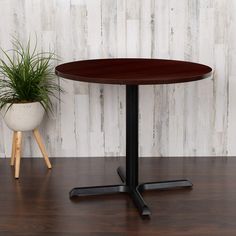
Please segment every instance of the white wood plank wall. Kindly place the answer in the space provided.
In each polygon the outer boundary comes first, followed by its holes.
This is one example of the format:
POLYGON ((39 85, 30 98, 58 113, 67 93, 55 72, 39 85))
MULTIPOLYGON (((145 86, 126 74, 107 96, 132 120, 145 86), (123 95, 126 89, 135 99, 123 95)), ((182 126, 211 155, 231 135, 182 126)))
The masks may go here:
MULTIPOLYGON (((140 132, 140 156, 185 156, 236 155, 236 0, 0 0, 0 46, 5 49, 11 48, 10 38, 13 34, 25 43, 31 34, 32 41, 37 33, 39 48, 45 50, 52 49, 62 58, 62 62, 92 58, 138 57, 154 58, 167 58, 193 61, 208 64, 214 68, 214 75, 209 79, 197 82, 186 84, 151 86, 144 86, 140 88, 140 132)), ((60 80, 60 83, 67 92, 61 95, 62 102, 54 101, 55 107, 55 112, 46 117, 40 129, 43 135, 50 156, 63 157, 125 156, 125 86, 91 84, 60 80)), ((9 157, 11 150, 11 132, 0 119, 0 157, 9 157)), ((39 157, 40 153, 30 133, 25 133, 23 157, 39 157)))

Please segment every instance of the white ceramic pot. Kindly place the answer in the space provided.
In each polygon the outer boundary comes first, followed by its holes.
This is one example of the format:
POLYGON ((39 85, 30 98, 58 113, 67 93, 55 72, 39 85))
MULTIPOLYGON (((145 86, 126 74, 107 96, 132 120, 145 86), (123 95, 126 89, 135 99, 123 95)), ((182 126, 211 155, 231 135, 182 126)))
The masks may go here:
POLYGON ((42 121, 45 111, 41 104, 38 102, 33 102, 31 103, 15 103, 12 105, 8 104, 4 106, 1 112, 5 121, 7 126, 11 129, 15 131, 29 131, 34 129, 38 127, 42 121), (8 109, 9 105, 11 107, 8 109))

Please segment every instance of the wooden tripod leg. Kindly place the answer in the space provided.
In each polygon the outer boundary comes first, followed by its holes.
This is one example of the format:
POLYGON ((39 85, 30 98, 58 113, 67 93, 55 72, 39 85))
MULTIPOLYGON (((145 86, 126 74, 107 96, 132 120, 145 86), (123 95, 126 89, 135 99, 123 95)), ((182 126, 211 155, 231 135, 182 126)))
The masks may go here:
POLYGON ((47 154, 45 147, 43 143, 38 129, 37 128, 33 130, 34 135, 40 149, 44 158, 46 164, 49 169, 53 168, 52 167, 47 154))
POLYGON ((15 162, 15 158, 16 148, 16 133, 18 132, 14 131, 13 132, 12 147, 11 160, 10 165, 13 166, 14 166, 15 162))
POLYGON ((21 150, 22 137, 22 133, 21 131, 17 131, 16 133, 15 146, 15 178, 19 179, 17 178, 19 178, 20 166, 21 150))

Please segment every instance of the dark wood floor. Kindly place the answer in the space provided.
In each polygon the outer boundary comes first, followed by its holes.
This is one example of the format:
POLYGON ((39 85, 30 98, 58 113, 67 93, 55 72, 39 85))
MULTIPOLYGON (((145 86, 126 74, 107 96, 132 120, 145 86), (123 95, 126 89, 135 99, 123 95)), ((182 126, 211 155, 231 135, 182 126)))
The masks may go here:
POLYGON ((52 159, 53 169, 49 172, 45 167, 42 159, 22 159, 20 181, 14 180, 12 170, 9 164, 9 159, 0 159, 0 236, 29 235, 52 235, 67 236, 78 235, 93 236, 97 235, 102 236, 141 235, 146 236, 150 235, 155 236, 236 236, 236 158, 205 158, 199 157, 197 158, 144 158, 140 160, 141 171, 140 176, 141 181, 150 181, 172 179, 186 177, 192 180, 194 186, 192 190, 177 190, 148 192, 143 195, 153 214, 150 219, 142 220, 132 202, 125 194, 102 197, 91 197, 73 201, 69 200, 68 193, 71 188, 76 186, 99 185, 121 183, 116 173, 116 167, 125 160, 121 158, 56 158, 52 159))

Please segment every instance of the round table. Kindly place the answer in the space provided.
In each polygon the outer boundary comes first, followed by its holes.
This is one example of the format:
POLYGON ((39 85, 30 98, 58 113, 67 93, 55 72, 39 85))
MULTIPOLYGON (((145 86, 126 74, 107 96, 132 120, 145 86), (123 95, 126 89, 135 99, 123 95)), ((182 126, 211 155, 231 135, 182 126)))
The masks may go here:
POLYGON ((140 194, 146 190, 166 189, 175 188, 192 188, 192 183, 188 180, 184 179, 144 183, 139 184, 138 177, 139 170, 138 163, 138 89, 139 85, 180 83, 200 80, 208 77, 212 73, 212 69, 205 65, 183 61, 156 59, 120 58, 115 59, 102 59, 78 61, 62 64, 56 67, 55 73, 59 76, 67 79, 92 83, 113 84, 122 84, 126 85, 126 172, 120 166, 117 171, 123 183, 120 185, 96 186, 90 187, 79 187, 73 188, 70 192, 70 197, 96 195, 118 193, 127 193, 131 197, 142 216, 149 216, 151 213, 149 208, 140 194))

